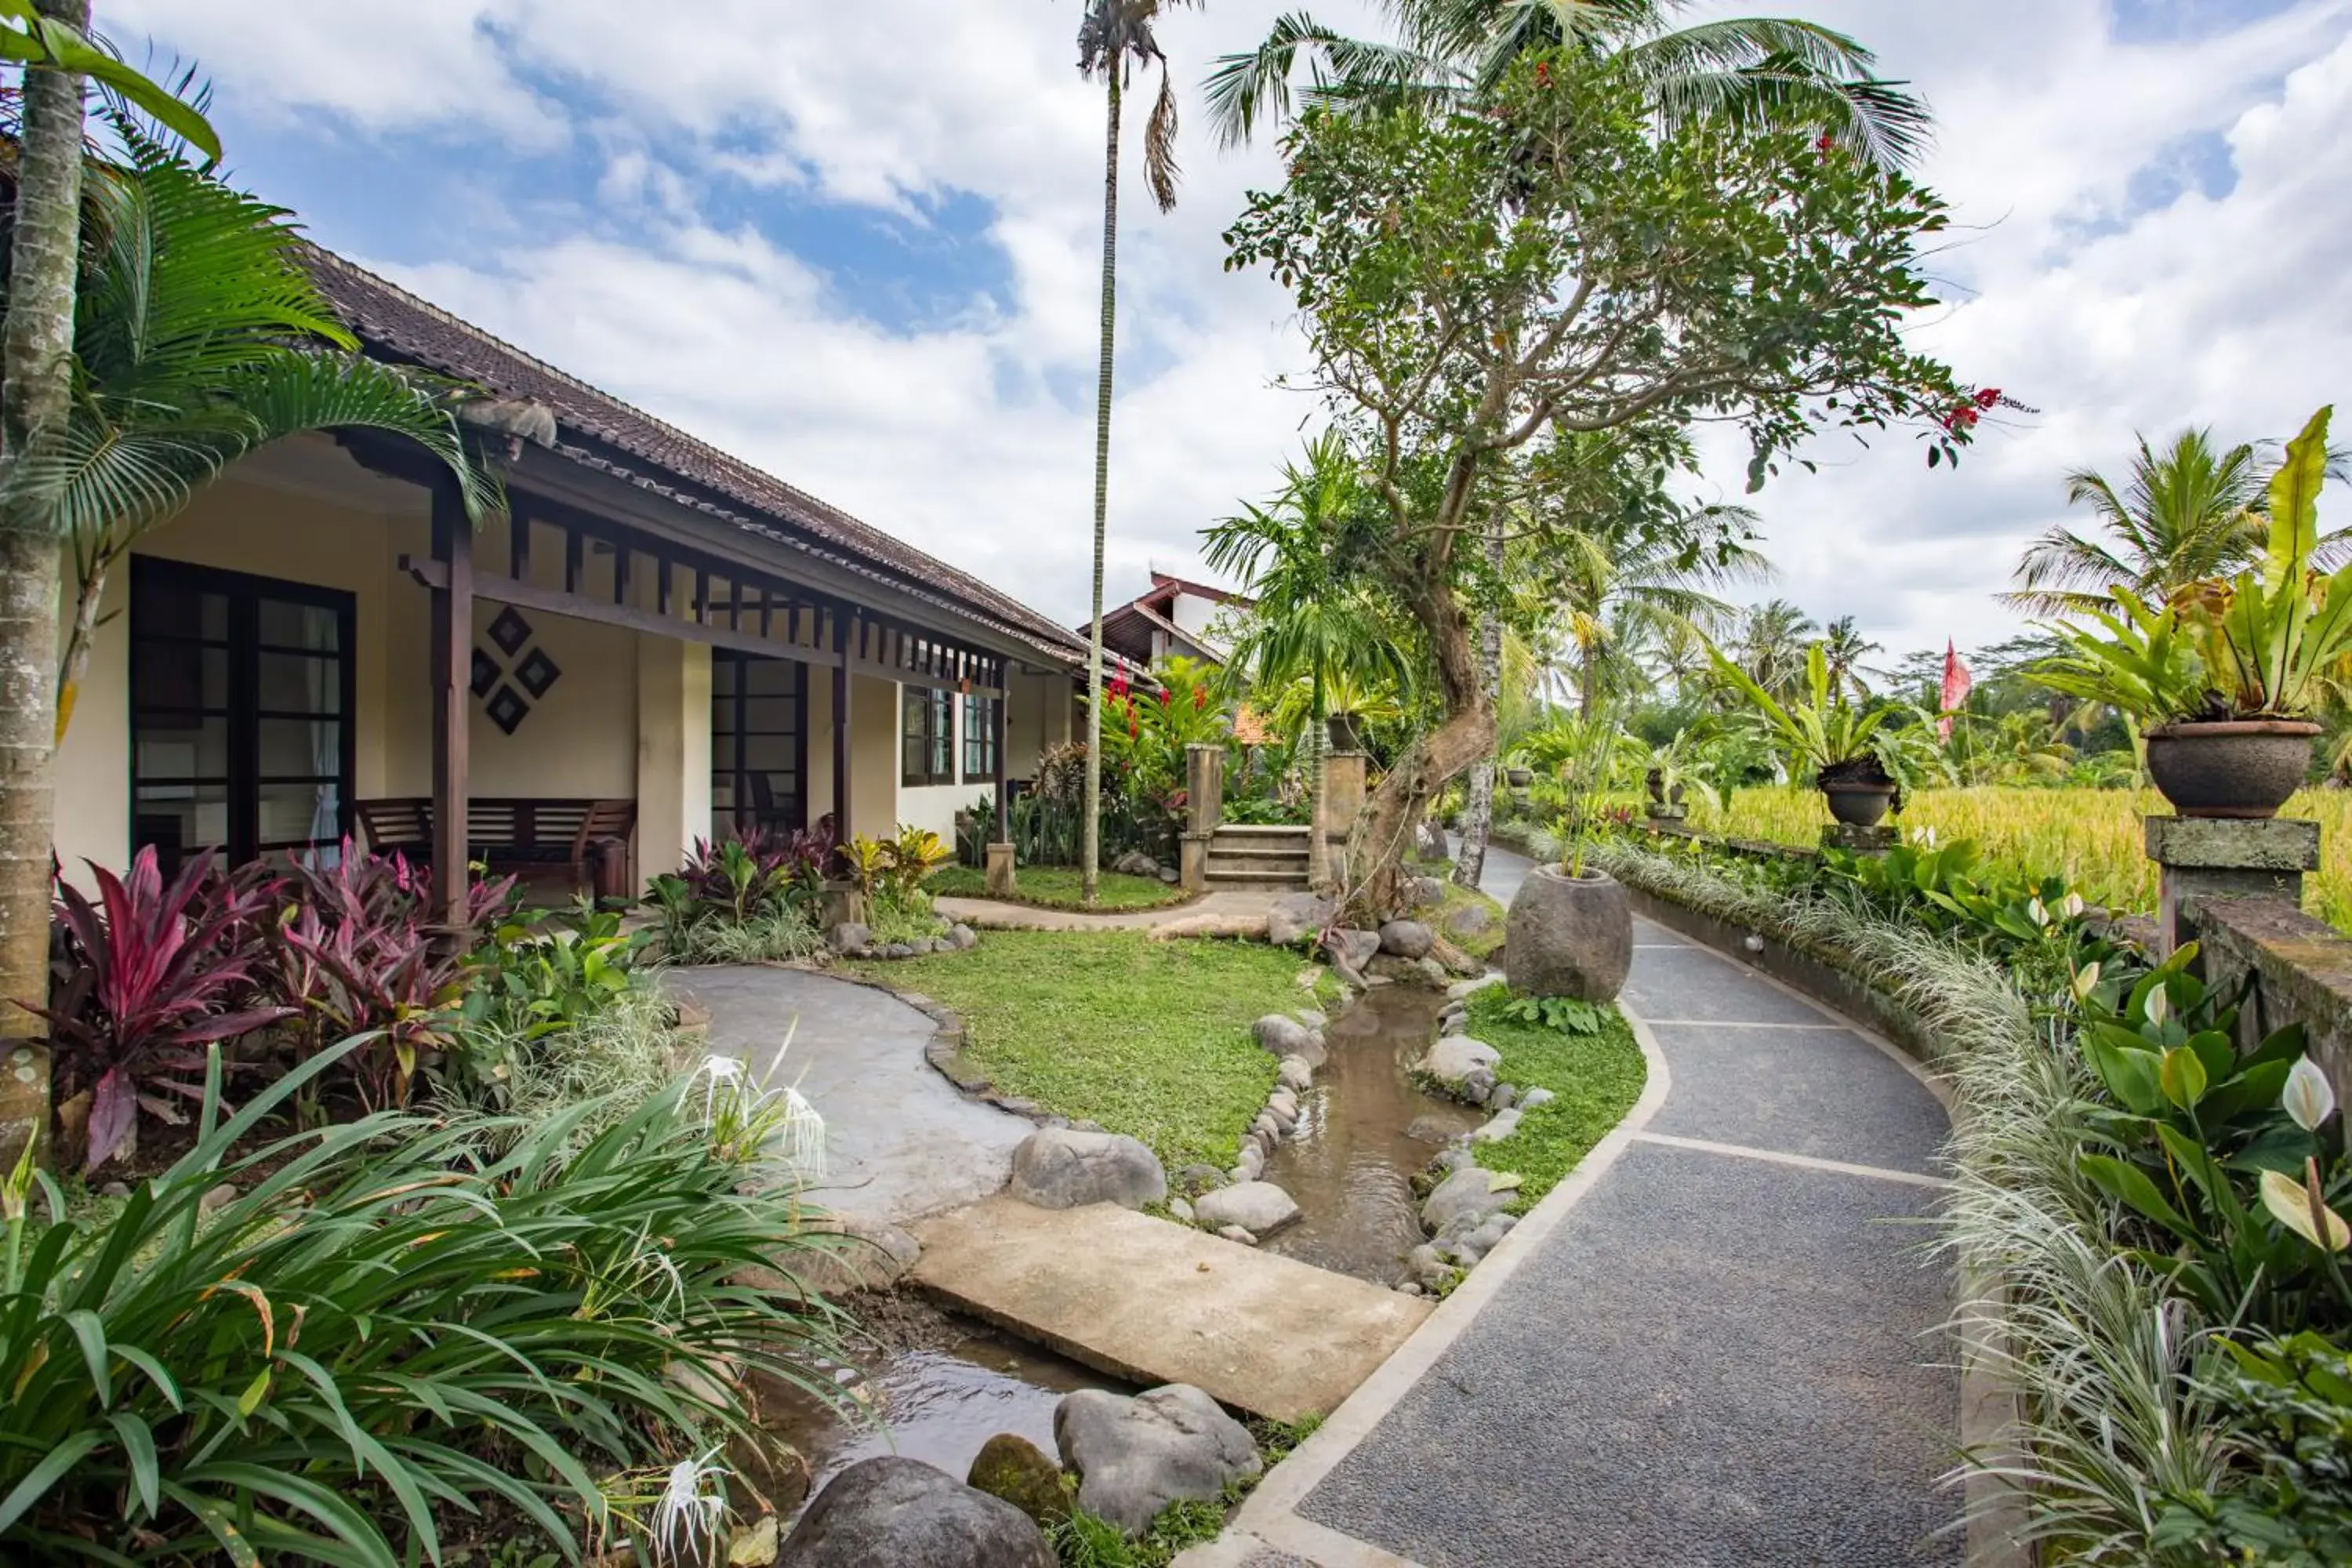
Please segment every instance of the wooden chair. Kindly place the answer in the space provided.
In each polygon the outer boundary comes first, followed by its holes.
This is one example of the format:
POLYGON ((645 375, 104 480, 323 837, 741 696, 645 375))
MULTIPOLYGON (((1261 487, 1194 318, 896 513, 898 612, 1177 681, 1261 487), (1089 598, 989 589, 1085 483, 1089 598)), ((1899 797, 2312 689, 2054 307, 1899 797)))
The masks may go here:
MULTIPOLYGON (((605 846, 625 846, 633 835, 637 815, 637 802, 628 798, 473 797, 467 803, 467 855, 499 870, 534 865, 568 866, 575 891, 625 898, 626 887, 596 884, 593 869, 616 858, 625 868, 625 856, 612 856, 605 846)), ((414 863, 430 865, 434 851, 434 805, 431 797, 415 796, 355 801, 353 808, 373 853, 400 853, 414 863)), ((625 870, 605 873, 608 885, 626 877, 625 870)))

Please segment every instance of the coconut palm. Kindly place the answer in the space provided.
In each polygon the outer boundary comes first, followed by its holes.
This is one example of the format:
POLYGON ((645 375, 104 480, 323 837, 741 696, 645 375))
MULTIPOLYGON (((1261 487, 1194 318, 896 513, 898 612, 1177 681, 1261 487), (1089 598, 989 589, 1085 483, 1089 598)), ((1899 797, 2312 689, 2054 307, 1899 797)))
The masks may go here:
POLYGON ((1843 690, 1850 687, 1857 700, 1867 700, 1872 693, 1861 672, 1864 659, 1885 649, 1882 645, 1865 638, 1858 632, 1855 616, 1849 615, 1833 619, 1822 632, 1822 645, 1830 670, 1833 690, 1843 690))
POLYGON ((1102 253, 1086 770, 1082 847, 1082 902, 1093 906, 1098 888, 1103 584, 1107 531, 1108 475, 1114 358, 1117 215, 1122 101, 1129 75, 1135 67, 1159 67, 1160 89, 1145 130, 1144 169, 1147 184, 1162 213, 1173 207, 1179 169, 1174 155, 1177 108, 1164 53, 1156 41, 1155 25, 1163 13, 1200 0, 1088 0, 1078 37, 1079 69, 1087 79, 1103 79, 1107 97, 1106 166, 1102 253))
POLYGON ((1749 509, 1731 506, 1690 508, 1676 527, 1638 529, 1617 522, 1570 532, 1561 539, 1559 597, 1554 626, 1563 646, 1574 653, 1579 713, 1590 720, 1597 711, 1608 688, 1634 673, 1635 656, 1669 628, 1705 630, 1717 627, 1734 614, 1733 607, 1706 590, 1769 576, 1770 565, 1761 553, 1737 541, 1756 520, 1749 509), (1690 558, 1684 542, 1697 536, 1723 538, 1724 549, 1690 558))
POLYGON ((204 484, 238 458, 289 434, 331 428, 371 427, 410 437, 447 465, 473 517, 495 500, 495 486, 467 457, 448 402, 454 384, 364 358, 300 262, 300 242, 282 211, 224 185, 128 125, 118 126, 127 160, 92 167, 72 360, 74 395, 66 428, 45 458, 29 460, 21 474, 44 494, 53 533, 69 541, 77 563, 77 603, 58 668, 56 736, 65 734, 109 574, 142 536, 176 514, 204 484))
MULTIPOLYGON (((50 780, 56 728, 47 678, 56 655, 61 553, 47 498, 32 473, 67 429, 73 393, 71 359, 82 201, 85 79, 94 78, 215 158, 219 143, 200 110, 96 47, 89 37, 89 0, 0 0, 0 58, 25 67, 16 94, 15 193, 9 237, 5 343, 0 343, 0 675, 13 699, 0 707, 0 1039, 21 1039, 42 1026, 20 1003, 47 996, 54 805, 50 780)), ((0 1091, 0 1161, 9 1162, 46 1127, 47 1087, 44 1067, 21 1069, 0 1091)))
POLYGON ((1568 46, 1615 60, 1644 85, 1662 125, 1710 115, 1739 124, 1817 129, 1865 157, 1890 167, 1909 161, 1925 147, 1930 121, 1925 106, 1896 84, 1876 77, 1873 52, 1845 35, 1810 22, 1779 18, 1727 18, 1675 28, 1669 21, 1692 0, 1380 0, 1397 37, 1389 42, 1352 39, 1298 11, 1279 17, 1255 51, 1222 58, 1207 83, 1210 106, 1224 145, 1246 142, 1260 122, 1286 118, 1293 108, 1292 76, 1306 56, 1307 100, 1349 108, 1416 107, 1429 111, 1476 99, 1524 54, 1568 46))
MULTIPOLYGON (((2252 443, 2218 449, 2209 428, 2181 430, 2161 452, 2139 437, 2127 479, 2120 488, 2095 469, 2079 470, 2067 476, 2067 502, 2089 507, 2098 521, 2093 531, 2053 526, 2025 552, 2015 575, 2021 588, 2000 596, 2007 605, 2036 616, 2051 617, 2110 608, 2109 592, 2122 586, 2142 599, 2160 602, 2191 583, 2231 575, 2259 560, 2268 534, 2263 516, 2273 466, 2252 443)), ((2322 537, 2315 555, 2331 568, 2352 557, 2352 527, 2322 537)), ((2342 478, 2341 458, 2331 453, 2329 477, 2342 478)))
POLYGON ((1796 605, 1777 597, 1761 605, 1751 605, 1739 614, 1737 630, 1727 650, 1738 668, 1766 691, 1779 697, 1793 691, 1805 672, 1808 647, 1818 633, 1817 625, 1796 605))

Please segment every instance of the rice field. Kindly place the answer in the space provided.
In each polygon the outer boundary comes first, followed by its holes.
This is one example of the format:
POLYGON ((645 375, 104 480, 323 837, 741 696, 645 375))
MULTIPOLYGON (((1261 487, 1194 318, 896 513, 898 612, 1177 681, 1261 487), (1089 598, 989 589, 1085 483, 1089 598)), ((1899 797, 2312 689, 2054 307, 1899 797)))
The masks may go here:
MULTIPOLYGON (((2157 900, 2156 867, 2144 856, 2142 817, 2170 811, 2153 791, 1980 787, 1927 791, 1911 796, 1900 822, 1907 833, 1932 826, 1940 838, 1965 837, 1977 841, 1992 859, 2021 870, 2062 872, 2086 899, 2119 910, 2152 912, 2157 900)), ((1817 843, 1821 827, 1830 820, 1822 795, 1810 789, 1759 787, 1738 792, 1724 813, 1694 804, 1692 826, 1710 834, 1810 846, 1817 843)), ((2305 879, 2305 909, 2315 916, 2352 932, 2352 790, 2304 790, 2281 815, 2318 820, 2323 829, 2323 864, 2318 873, 2305 879)))

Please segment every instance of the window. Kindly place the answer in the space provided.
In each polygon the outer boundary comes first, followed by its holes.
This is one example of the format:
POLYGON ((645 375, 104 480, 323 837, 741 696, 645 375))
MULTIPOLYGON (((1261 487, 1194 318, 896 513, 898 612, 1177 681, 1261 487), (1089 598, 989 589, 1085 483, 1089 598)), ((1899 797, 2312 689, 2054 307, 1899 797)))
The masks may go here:
POLYGON ((348 593, 134 557, 130 628, 133 848, 152 845, 167 868, 196 849, 222 850, 236 863, 283 851, 331 856, 349 831, 352 757, 352 598, 348 593))
POLYGON ((719 648, 712 654, 712 811, 714 823, 775 830, 797 829, 805 826, 806 666, 794 662, 719 648))
POLYGON ((1001 700, 968 695, 963 700, 962 773, 964 783, 992 783, 997 763, 995 731, 996 707, 1001 700))
POLYGON ((954 693, 950 690, 902 686, 902 784, 910 787, 954 784, 954 693))

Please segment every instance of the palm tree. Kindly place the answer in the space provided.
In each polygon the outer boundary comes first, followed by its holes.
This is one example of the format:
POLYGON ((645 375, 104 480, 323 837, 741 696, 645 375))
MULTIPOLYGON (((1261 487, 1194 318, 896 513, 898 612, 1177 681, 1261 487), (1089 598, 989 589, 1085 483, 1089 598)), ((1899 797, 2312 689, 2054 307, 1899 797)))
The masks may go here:
POLYGON ((1729 651, 1736 665, 1767 692, 1778 697, 1793 689, 1805 672, 1807 649, 1818 632, 1817 625, 1796 605, 1777 597, 1761 605, 1751 605, 1742 614, 1729 651))
POLYGON ((64 738, 109 574, 142 536, 174 515, 205 482, 243 455, 292 433, 368 426, 413 438, 451 469, 472 518, 495 502, 496 486, 468 458, 449 403, 455 384, 364 358, 302 266, 299 241, 282 211, 215 182, 129 125, 117 125, 128 162, 92 166, 73 354, 74 396, 67 426, 49 454, 27 466, 48 497, 50 525, 75 551, 78 600, 57 670, 55 736, 64 738))
MULTIPOLYGON (((2150 601, 2162 601, 2190 583, 2232 574, 2259 559, 2268 535, 2263 517, 2272 469, 2252 443, 2218 450, 2209 429, 2185 428, 2160 452, 2138 437, 2128 479, 2120 489, 2096 470, 2082 469, 2067 476, 2068 503, 2091 508, 2098 526, 2088 533, 2054 526, 2026 552, 2015 575, 2022 587, 2000 596, 2005 604, 2037 616, 2054 616, 2108 607, 2108 592, 2121 586, 2150 601)), ((2352 527, 2327 534, 2318 544, 2319 560, 2331 567, 2352 556, 2352 527)), ((2329 477, 2343 478, 2341 458, 2331 453, 2329 477)))
MULTIPOLYGON (((37 470, 67 430, 73 394, 72 350, 82 200, 85 77, 95 77, 216 158, 219 144, 200 112, 89 42, 89 0, 7 0, 0 5, 0 58, 23 64, 4 342, 0 340, 0 1040, 20 1040, 38 1031, 40 1023, 19 1001, 47 996, 50 885, 54 826, 51 762, 55 742, 52 686, 62 560, 54 516, 37 470)), ((40 1138, 48 1120, 46 1063, 0 1080, 0 1159, 13 1166, 21 1149, 40 1138)))
POLYGON ((1642 84, 1662 125, 1712 115, 1743 125, 1818 128, 1864 157, 1890 167, 1908 161, 1925 147, 1930 121, 1925 106, 1895 84, 1874 76, 1874 55, 1854 39, 1817 24, 1781 18, 1727 18, 1675 29, 1668 21, 1692 0, 1380 0, 1398 37, 1392 43, 1351 39, 1299 11, 1278 18, 1256 51, 1222 58, 1208 82, 1209 103, 1225 146, 1246 142, 1262 121, 1286 117, 1292 109, 1291 78, 1303 51, 1308 58, 1307 100, 1353 109, 1416 108, 1430 111, 1482 96, 1522 54, 1569 46, 1617 61, 1642 84))
POLYGON ((1867 700, 1871 693, 1862 675, 1862 660, 1884 649, 1883 645, 1866 639, 1857 631, 1855 616, 1848 615, 1831 621, 1822 635, 1822 644, 1830 672, 1832 691, 1843 691, 1850 686, 1857 700, 1867 700))
POLYGON ((1772 570, 1763 554, 1737 541, 1756 521, 1753 511, 1735 505, 1689 508, 1675 528, 1635 528, 1619 520, 1567 534, 1559 568, 1563 577, 1555 626, 1565 646, 1575 650, 1580 715, 1589 720, 1598 712, 1608 686, 1633 672, 1633 653, 1672 629, 1711 630, 1733 616, 1733 608, 1706 590, 1767 577, 1772 570), (1722 549, 1688 558, 1683 543, 1701 535, 1721 538, 1722 549))
MULTIPOLYGON (((1242 581, 1255 607, 1229 650, 1227 671, 1277 705, 1297 706, 1301 686, 1317 800, 1324 791, 1325 728, 1335 693, 1402 693, 1412 687, 1412 661, 1387 628, 1377 604, 1348 574, 1343 548, 1349 526, 1368 503, 1357 461, 1339 434, 1328 431, 1309 443, 1304 464, 1286 463, 1283 489, 1266 507, 1246 504, 1241 512, 1206 531, 1204 558, 1212 569, 1242 581)), ((1319 882, 1325 870, 1320 835, 1310 835, 1310 879, 1319 882)))
POLYGON ((1103 79, 1108 95, 1095 477, 1092 590, 1088 672, 1085 799, 1082 804, 1082 902, 1090 907, 1097 903, 1098 889, 1103 585, 1107 530, 1108 480, 1114 353, 1117 214, 1122 99, 1129 73, 1136 65, 1160 67, 1160 93, 1146 125, 1144 156, 1146 183, 1162 213, 1172 209, 1179 170, 1173 154, 1178 112, 1164 54, 1155 39, 1154 26, 1165 10, 1201 3, 1197 0, 1088 0, 1078 37, 1079 69, 1087 79, 1103 79))

